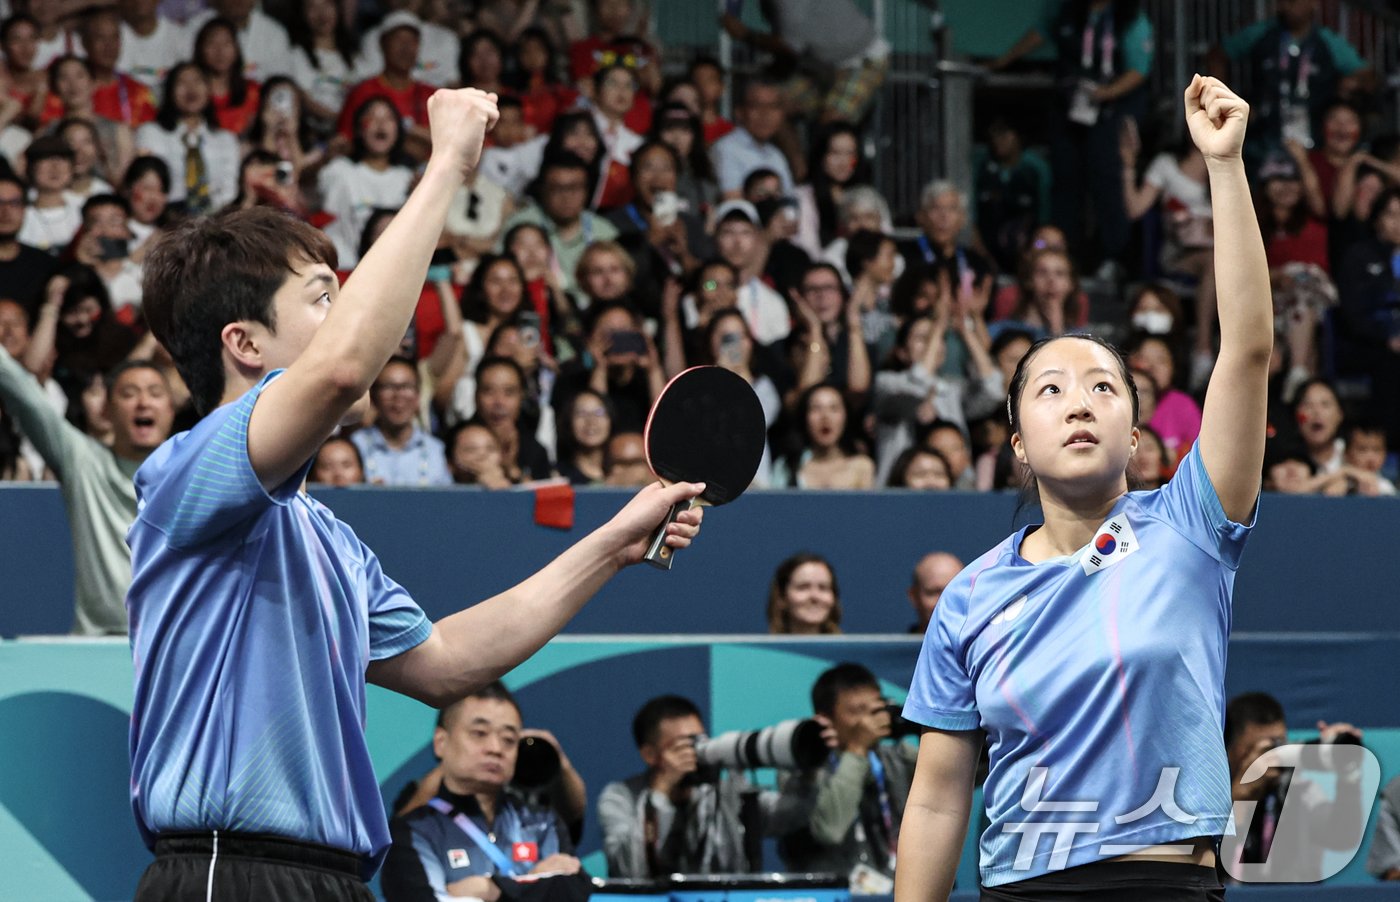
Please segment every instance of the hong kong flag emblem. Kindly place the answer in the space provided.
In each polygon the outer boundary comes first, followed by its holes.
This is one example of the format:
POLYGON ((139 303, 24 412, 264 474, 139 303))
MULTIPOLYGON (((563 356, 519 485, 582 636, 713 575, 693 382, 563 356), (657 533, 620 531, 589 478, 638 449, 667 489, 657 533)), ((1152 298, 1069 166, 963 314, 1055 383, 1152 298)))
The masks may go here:
POLYGON ((512 859, 516 862, 536 862, 538 859, 538 847, 536 843, 532 842, 517 842, 512 844, 512 859))

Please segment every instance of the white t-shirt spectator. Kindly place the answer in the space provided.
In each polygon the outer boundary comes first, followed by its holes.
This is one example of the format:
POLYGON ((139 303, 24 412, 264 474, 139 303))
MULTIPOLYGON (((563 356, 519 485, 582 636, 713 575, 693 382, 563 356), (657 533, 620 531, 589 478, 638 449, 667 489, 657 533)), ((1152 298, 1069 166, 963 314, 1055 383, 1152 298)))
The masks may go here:
MULTIPOLYGON (((201 123, 197 133, 207 172, 212 206, 217 209, 231 202, 237 194, 237 184, 241 160, 238 139, 231 133, 223 129, 211 130, 201 123)), ((169 167, 172 177, 169 199, 172 204, 186 199, 185 171, 187 151, 185 137, 188 130, 182 125, 169 132, 154 121, 139 126, 135 136, 138 152, 159 157, 169 167)))
POLYGON ((756 169, 769 169, 779 174, 784 194, 791 194, 794 187, 790 167, 783 153, 773 143, 760 143, 745 129, 740 127, 721 138, 712 145, 711 152, 721 192, 741 191, 745 178, 756 169))
POLYGON ((1194 216, 1210 217, 1212 213, 1211 201, 1205 184, 1196 181, 1186 176, 1182 171, 1175 158, 1171 154, 1163 153, 1157 155, 1152 161, 1144 175, 1144 182, 1162 192, 1164 202, 1171 198, 1178 201, 1194 216))
MULTIPOLYGON (((744 316, 757 344, 768 345, 787 338, 791 331, 791 317, 787 306, 779 293, 757 278, 753 278, 747 283, 739 287, 736 306, 744 316)), ((698 329, 700 323, 698 306, 693 295, 688 295, 682 299, 681 309, 687 329, 698 329)))
MULTIPOLYGON (((255 8, 250 12, 247 25, 238 31, 238 39, 245 63, 245 74, 249 79, 262 82, 275 75, 288 74, 291 67, 292 47, 285 28, 274 19, 255 8)), ((189 56, 193 54, 193 43, 203 25, 216 15, 215 11, 208 10, 192 18, 185 26, 190 39, 189 56)))
POLYGON ((65 193, 64 202, 60 207, 40 208, 30 205, 25 210, 23 222, 18 235, 19 242, 56 255, 70 243, 82 223, 81 209, 83 200, 75 195, 65 193))
POLYGON ((350 89, 357 81, 356 74, 362 65, 358 59, 351 65, 347 65, 343 56, 336 50, 315 50, 315 65, 303 48, 298 47, 293 50, 291 77, 313 101, 334 111, 340 110, 350 89))
MULTIPOLYGON (((436 24, 423 22, 420 27, 420 41, 418 58, 413 75, 414 79, 436 87, 444 87, 458 82, 460 78, 459 64, 460 40, 451 30, 436 24)), ((383 61, 380 40, 381 29, 377 26, 364 34, 361 44, 362 57, 360 70, 361 79, 371 78, 380 74, 383 68, 383 61)))
POLYGON ((406 201, 413 172, 404 166, 391 166, 381 172, 365 164, 341 157, 322 168, 318 178, 323 210, 336 218, 325 226, 325 231, 336 247, 340 269, 348 269, 358 262, 358 250, 364 226, 374 208, 398 209, 406 201))
POLYGON ((480 172, 502 187, 515 198, 521 198, 538 173, 548 139, 548 135, 539 135, 527 141, 508 148, 490 146, 483 151, 480 162, 480 172))
POLYGON ((121 28, 121 51, 116 68, 150 87, 159 102, 166 73, 178 63, 191 57, 193 38, 180 24, 158 15, 155 28, 150 35, 142 36, 123 21, 121 28))
POLYGON ((136 313, 140 311, 142 304, 142 288, 143 268, 129 259, 124 261, 121 268, 113 278, 102 277, 110 299, 113 312, 119 313, 125 308, 132 307, 136 313))

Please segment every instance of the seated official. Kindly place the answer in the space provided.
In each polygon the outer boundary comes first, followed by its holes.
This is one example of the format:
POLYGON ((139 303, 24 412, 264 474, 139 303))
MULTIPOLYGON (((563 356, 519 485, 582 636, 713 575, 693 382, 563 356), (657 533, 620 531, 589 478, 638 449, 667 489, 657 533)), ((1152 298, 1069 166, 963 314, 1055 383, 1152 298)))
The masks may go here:
POLYGON ((850 873, 853 885, 881 894, 892 892, 894 853, 917 754, 916 745, 880 742, 890 736, 890 717, 876 677, 860 664, 842 663, 820 674, 811 692, 814 714, 834 735, 834 747, 825 766, 790 774, 782 781, 780 808, 805 812, 805 817, 798 827, 780 837, 779 850, 788 871, 850 873))
POLYGON ((386 902, 433 902, 446 896, 467 896, 494 902, 503 895, 499 882, 527 874, 561 873, 578 874, 581 865, 573 855, 568 831, 554 811, 528 805, 506 787, 513 777, 522 730, 521 712, 508 690, 498 680, 442 710, 433 737, 434 752, 442 761, 441 784, 434 797, 391 821, 392 844, 380 878, 386 902))

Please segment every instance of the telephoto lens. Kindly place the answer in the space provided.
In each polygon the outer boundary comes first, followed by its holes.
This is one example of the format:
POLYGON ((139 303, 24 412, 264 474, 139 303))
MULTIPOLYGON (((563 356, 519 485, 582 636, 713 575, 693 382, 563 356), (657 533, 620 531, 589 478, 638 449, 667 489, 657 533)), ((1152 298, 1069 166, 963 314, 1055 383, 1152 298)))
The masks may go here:
POLYGON ((550 742, 538 737, 530 736, 522 739, 518 747, 517 760, 513 782, 518 787, 529 790, 542 788, 552 782, 560 772, 561 762, 559 754, 550 742))
POLYGON ((727 732, 711 738, 697 739, 696 752, 700 765, 738 769, 773 767, 787 769, 806 769, 820 765, 828 756, 828 749, 822 737, 822 727, 817 721, 810 719, 792 719, 759 730, 727 732))

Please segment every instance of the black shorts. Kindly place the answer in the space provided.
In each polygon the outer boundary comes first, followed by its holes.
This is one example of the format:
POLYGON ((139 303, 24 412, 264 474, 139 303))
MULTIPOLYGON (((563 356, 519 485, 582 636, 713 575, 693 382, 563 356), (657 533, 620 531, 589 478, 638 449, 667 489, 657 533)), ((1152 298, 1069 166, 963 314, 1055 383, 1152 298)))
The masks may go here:
POLYGON ((1120 902, 1125 899, 1134 902, 1223 902, 1225 894, 1215 868, 1183 863, 1152 861, 1107 861, 1072 868, 1021 881, 981 889, 980 902, 1120 902))
POLYGON ((236 900, 256 900, 274 902, 374 902, 374 897, 361 877, 361 859, 352 852, 282 837, 223 832, 215 834, 189 833, 161 834, 155 844, 156 860, 146 869, 136 891, 135 902, 232 902, 236 900))

